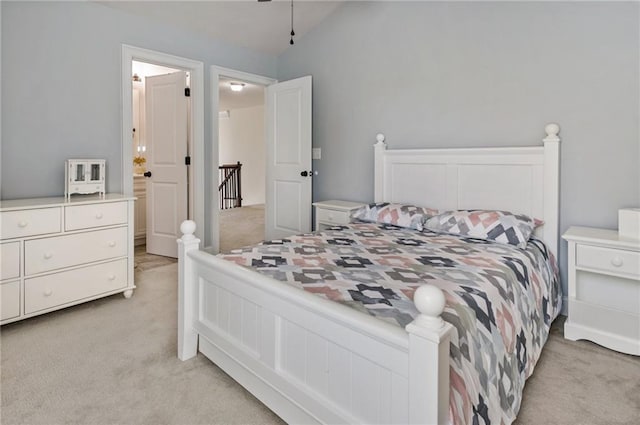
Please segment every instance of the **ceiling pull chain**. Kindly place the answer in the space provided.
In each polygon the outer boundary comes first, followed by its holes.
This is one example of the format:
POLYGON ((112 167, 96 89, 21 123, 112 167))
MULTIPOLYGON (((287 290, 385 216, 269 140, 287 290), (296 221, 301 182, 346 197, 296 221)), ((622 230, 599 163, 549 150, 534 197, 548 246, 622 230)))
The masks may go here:
POLYGON ((291 34, 290 32, 291 37, 290 41, 290 45, 293 45, 294 43, 293 36, 295 36, 295 34, 293 26, 293 0, 291 0, 291 34))

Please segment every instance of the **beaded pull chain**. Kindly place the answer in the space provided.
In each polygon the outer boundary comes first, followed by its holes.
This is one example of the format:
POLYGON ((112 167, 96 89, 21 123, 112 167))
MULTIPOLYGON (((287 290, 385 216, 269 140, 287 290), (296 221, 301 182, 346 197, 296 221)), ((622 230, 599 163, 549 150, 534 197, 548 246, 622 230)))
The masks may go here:
POLYGON ((295 34, 293 26, 293 0, 291 0, 291 30, 290 34, 291 38, 290 41, 290 45, 293 45, 294 43, 293 36, 295 36, 295 34))

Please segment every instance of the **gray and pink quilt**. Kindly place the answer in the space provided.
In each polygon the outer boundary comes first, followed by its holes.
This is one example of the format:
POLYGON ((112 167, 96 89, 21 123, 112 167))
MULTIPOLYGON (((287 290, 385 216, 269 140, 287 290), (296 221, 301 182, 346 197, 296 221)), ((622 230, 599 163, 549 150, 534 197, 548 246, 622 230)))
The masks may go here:
POLYGON ((519 411, 525 381, 532 373, 548 335, 550 325, 561 309, 561 292, 555 260, 541 241, 531 237, 525 249, 488 241, 372 223, 354 223, 347 226, 337 226, 320 232, 295 236, 240 249, 224 254, 223 258, 289 284, 403 327, 418 314, 412 300, 415 289, 422 284, 436 285, 444 291, 447 303, 442 318, 453 325, 450 350, 450 410, 452 424, 511 424, 519 411))

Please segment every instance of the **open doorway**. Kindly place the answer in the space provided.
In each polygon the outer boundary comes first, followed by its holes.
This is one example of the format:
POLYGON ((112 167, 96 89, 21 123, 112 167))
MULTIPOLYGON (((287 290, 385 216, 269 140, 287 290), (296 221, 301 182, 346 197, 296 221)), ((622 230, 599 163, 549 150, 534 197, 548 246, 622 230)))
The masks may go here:
MULTIPOLYGON (((212 207, 212 243, 209 249, 215 253, 255 243, 264 239, 265 202, 265 168, 266 164, 265 143, 265 88, 275 83, 275 79, 215 66, 211 66, 212 127, 213 149, 212 162, 218 169, 214 179, 216 193, 214 197, 216 201, 212 207), (237 164, 239 160, 241 165, 241 207, 225 208, 224 198, 231 198, 219 188, 225 177, 225 170, 220 170, 220 166, 237 164), (243 89, 237 91, 232 91, 230 83, 239 83, 243 89), (241 142, 234 145, 234 141, 241 142), (255 152, 251 152, 252 146, 255 152)), ((233 205, 235 200, 225 200, 233 205)))
MULTIPOLYGON (((225 77, 247 83, 257 84, 265 87, 264 97, 265 157, 265 172, 264 176, 265 192, 264 239, 276 239, 311 231, 311 212, 312 186, 311 177, 315 175, 311 169, 312 123, 312 76, 306 76, 282 82, 270 78, 224 68, 211 66, 212 140, 212 153, 211 164, 218 168, 219 142, 219 115, 221 111, 219 105, 219 82, 225 77)), ((216 253, 220 250, 219 238, 220 234, 220 207, 218 203, 218 192, 214 191, 211 224, 211 245, 206 249, 216 253)))
POLYGON ((254 244, 264 240, 265 207, 265 145, 264 86, 239 79, 220 76, 218 85, 219 97, 218 193, 220 215, 220 252, 226 252, 238 248, 254 244))
POLYGON ((189 187, 188 170, 182 162, 182 156, 188 156, 190 149, 191 121, 189 117, 190 102, 179 92, 189 87, 189 73, 177 69, 139 61, 132 61, 132 111, 133 129, 132 133, 134 157, 133 180, 136 199, 134 209, 134 240, 137 265, 143 268, 166 264, 168 258, 173 258, 175 242, 172 238, 163 237, 166 232, 163 228, 171 230, 178 215, 189 218, 189 187), (167 214, 161 205, 167 196, 173 198, 176 214, 167 214), (165 189, 168 183, 170 192, 175 185, 179 192, 187 195, 177 198, 165 189), (173 162, 175 163, 170 171, 172 175, 167 175, 168 157, 179 155, 173 162), (178 86, 172 90, 171 84, 178 86), (171 135, 172 130, 178 134, 171 135), (156 176, 152 175, 151 168, 156 176))
MULTIPOLYGON (((202 238, 205 233, 204 213, 205 207, 204 150, 204 84, 203 63, 159 52, 123 45, 122 50, 122 170, 123 194, 134 195, 134 157, 145 158, 144 167, 137 167, 136 174, 147 173, 147 177, 137 177, 145 182, 144 196, 148 204, 150 195, 161 201, 150 208, 146 206, 145 218, 147 222, 146 238, 140 237, 142 226, 138 226, 138 243, 149 237, 149 221, 156 224, 154 232, 170 241, 165 246, 175 250, 175 240, 180 237, 180 223, 189 218, 196 222, 196 236, 202 238), (185 126, 175 126, 169 130, 149 126, 149 102, 151 98, 162 101, 163 96, 178 99, 187 106, 181 109, 185 126), (176 172, 184 181, 180 184, 163 180, 166 176, 167 170, 176 172), (158 79, 157 90, 150 90, 148 83, 153 79, 158 79), (145 63, 144 70, 134 70, 134 62, 145 63), (154 181, 162 184, 153 186, 148 181, 154 181), (169 75, 173 81, 163 81, 169 75), (180 214, 178 206, 186 212, 180 214), (134 125, 135 114, 139 121, 134 125), (140 92, 144 83, 144 94, 140 92), (132 132, 135 127, 138 134, 132 132)), ((168 121, 168 117, 175 115, 171 107, 154 107, 158 114, 154 121, 159 122, 168 121)), ((132 214, 139 213, 138 221, 142 218, 143 202, 139 202, 132 214)), ((161 253, 169 257, 177 256, 177 252, 161 253)))

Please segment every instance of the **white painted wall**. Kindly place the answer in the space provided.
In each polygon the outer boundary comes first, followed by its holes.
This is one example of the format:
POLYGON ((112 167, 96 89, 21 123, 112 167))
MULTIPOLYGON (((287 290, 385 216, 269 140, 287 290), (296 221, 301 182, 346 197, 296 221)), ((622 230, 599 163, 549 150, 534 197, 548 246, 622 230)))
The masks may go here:
POLYGON ((230 110, 230 118, 220 118, 219 135, 219 158, 220 164, 231 164, 240 161, 242 165, 241 175, 243 206, 249 205, 264 204, 265 200, 265 183, 264 178, 265 172, 264 119, 264 106, 246 108, 230 110))
MULTIPOLYGON (((1 173, 0 199, 9 199, 63 195, 64 189, 64 160, 68 158, 103 158, 107 160, 107 191, 114 192, 122 189, 121 56, 123 43, 203 62, 205 71, 213 64, 265 76, 276 76, 276 57, 228 44, 191 31, 183 30, 92 2, 45 1, 41 2, 0 1, 2 50, 1 54, 2 116, 1 173), (38 173, 31 173, 28 179, 23 178, 25 164, 37 164, 38 173)), ((211 196, 216 188, 211 187, 213 167, 207 166, 205 170, 205 216, 210 217, 211 196)), ((211 120, 206 118, 204 124, 205 158, 211 158, 211 120)), ((210 93, 209 80, 205 79, 205 117, 209 117, 210 93)), ((204 235, 210 235, 211 220, 206 220, 204 235)), ((204 247, 211 242, 205 237, 204 247)))
MULTIPOLYGON (((320 173, 313 178, 314 200, 341 199, 369 202, 373 199, 373 145, 376 133, 385 133, 390 148, 462 147, 527 145, 541 143, 544 125, 553 120, 561 125, 561 167, 560 220, 561 234, 571 225, 617 228, 617 209, 640 205, 640 84, 639 2, 348 2, 297 42, 278 59, 278 77, 280 81, 313 74, 313 146, 322 149, 322 159, 313 162, 313 169, 320 173)), ((566 293, 566 242, 562 243, 559 259, 566 293)))

